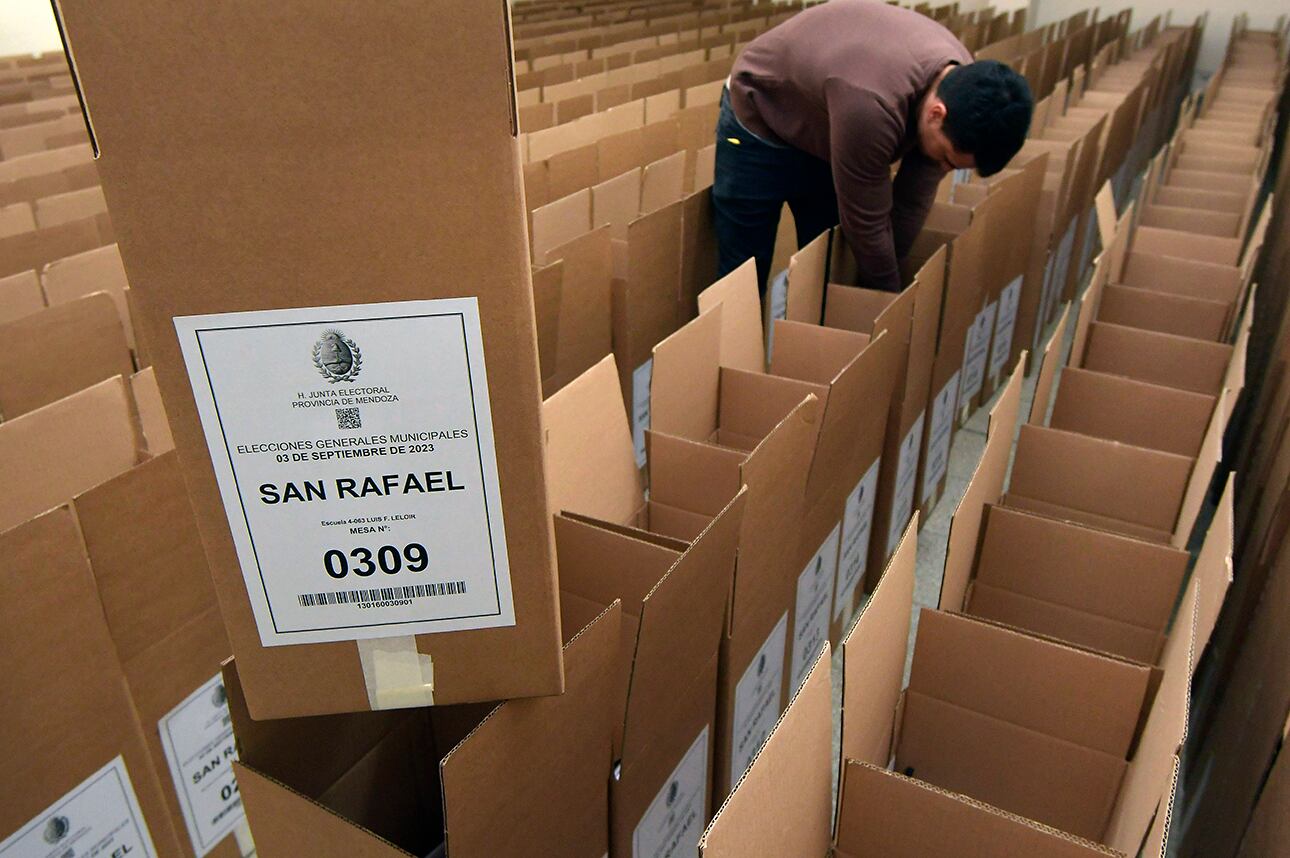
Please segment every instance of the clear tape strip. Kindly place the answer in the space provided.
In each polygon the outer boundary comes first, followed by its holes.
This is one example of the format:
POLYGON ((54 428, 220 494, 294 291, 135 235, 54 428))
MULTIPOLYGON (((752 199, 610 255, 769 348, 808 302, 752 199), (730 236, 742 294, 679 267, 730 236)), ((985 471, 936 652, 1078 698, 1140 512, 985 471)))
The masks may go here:
POLYGON ((431 656, 418 652, 414 635, 358 640, 357 644, 370 705, 373 710, 408 708, 434 705, 434 672, 431 656))

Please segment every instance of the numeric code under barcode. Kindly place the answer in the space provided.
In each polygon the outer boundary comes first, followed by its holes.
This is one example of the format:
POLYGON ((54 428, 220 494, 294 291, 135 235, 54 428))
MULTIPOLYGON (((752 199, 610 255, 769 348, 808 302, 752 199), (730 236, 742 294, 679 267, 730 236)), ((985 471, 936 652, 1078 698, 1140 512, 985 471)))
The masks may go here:
POLYGON ((462 581, 451 581, 434 583, 328 592, 300 594, 297 598, 301 607, 309 607, 331 605, 354 605, 375 602, 383 602, 404 599, 461 595, 466 594, 466 583, 462 581))

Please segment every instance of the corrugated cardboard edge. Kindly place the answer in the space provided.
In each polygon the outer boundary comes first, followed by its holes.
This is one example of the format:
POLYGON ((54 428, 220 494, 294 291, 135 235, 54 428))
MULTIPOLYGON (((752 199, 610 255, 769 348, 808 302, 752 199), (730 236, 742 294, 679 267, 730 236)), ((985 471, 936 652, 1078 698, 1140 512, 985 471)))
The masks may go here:
POLYGON ((1053 393, 1058 373, 1063 365, 1061 348, 1068 322, 1071 304, 1066 304, 1057 322, 1056 327, 1043 349, 1043 354, 1029 414, 1027 419, 1029 423, 1042 426, 1046 425, 1053 402, 1053 393))

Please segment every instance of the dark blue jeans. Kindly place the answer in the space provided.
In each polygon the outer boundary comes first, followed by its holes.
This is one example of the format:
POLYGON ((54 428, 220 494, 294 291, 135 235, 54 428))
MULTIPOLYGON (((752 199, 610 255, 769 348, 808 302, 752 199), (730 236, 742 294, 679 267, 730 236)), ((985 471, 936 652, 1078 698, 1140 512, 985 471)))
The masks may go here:
POLYGON ((782 208, 787 203, 793 216, 799 249, 840 221, 830 164, 793 147, 769 144, 741 127, 731 107, 728 91, 723 91, 717 128, 715 174, 712 196, 718 245, 718 276, 724 276, 751 257, 755 258, 760 287, 764 295, 769 275, 782 208))

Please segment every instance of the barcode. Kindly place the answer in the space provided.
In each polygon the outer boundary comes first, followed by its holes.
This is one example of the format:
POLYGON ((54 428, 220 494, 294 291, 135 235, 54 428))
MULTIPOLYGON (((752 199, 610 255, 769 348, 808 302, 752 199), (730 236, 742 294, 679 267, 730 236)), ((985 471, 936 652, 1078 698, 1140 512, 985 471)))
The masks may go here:
POLYGON ((451 581, 434 583, 329 592, 299 594, 297 598, 301 607, 336 605, 359 604, 417 598, 466 594, 466 583, 462 581, 451 581))

